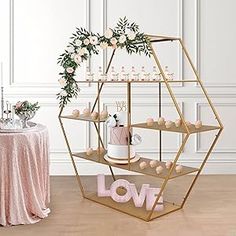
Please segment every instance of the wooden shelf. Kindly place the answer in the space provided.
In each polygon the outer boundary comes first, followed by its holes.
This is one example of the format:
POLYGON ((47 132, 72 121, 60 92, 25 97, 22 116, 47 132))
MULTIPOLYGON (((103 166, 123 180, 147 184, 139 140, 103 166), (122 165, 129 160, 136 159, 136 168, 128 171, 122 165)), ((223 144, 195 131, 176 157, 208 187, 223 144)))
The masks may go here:
MULTIPOLYGON (((115 83, 113 84, 126 83, 137 84, 141 83, 139 84, 148 83, 157 83, 157 84, 161 83, 165 83, 165 81, 163 80, 154 80, 156 81, 151 80, 147 80, 131 81, 120 81, 122 80, 114 81, 108 80, 104 81, 100 81, 96 80, 92 81, 80 80, 82 81, 75 81, 78 83, 93 83, 98 84, 96 83, 104 84, 115 83)), ((168 83, 184 83, 188 82, 186 83, 192 82, 196 83, 199 81, 197 80, 168 80, 168 83)))
MULTIPOLYGON (((108 197, 99 197, 98 198, 97 193, 86 193, 84 198, 91 200, 95 202, 111 208, 127 214, 133 216, 134 216, 143 220, 147 220, 147 218, 150 212, 145 209, 145 204, 142 208, 135 207, 132 200, 126 203, 118 203, 112 200, 112 198, 108 197)), ((151 220, 167 214, 175 211, 181 209, 181 207, 173 203, 171 203, 164 201, 163 206, 164 204, 164 209, 161 211, 154 211, 152 215, 151 220)))
MULTIPOLYGON (((182 124, 182 126, 177 128, 177 127, 174 126, 170 128, 166 128, 165 125, 158 125, 158 123, 156 122, 154 122, 153 126, 147 126, 147 123, 140 123, 131 125, 132 127, 139 128, 149 129, 156 130, 166 131, 170 132, 187 133, 187 132, 182 124)), ((197 129, 196 129, 194 125, 190 125, 189 128, 191 134, 194 133, 204 132, 209 131, 220 129, 220 127, 218 126, 203 125, 201 128, 197 129)))
MULTIPOLYGON (((157 122, 154 122, 153 126, 147 126, 147 123, 140 123, 131 125, 132 127, 137 128, 149 129, 154 130, 158 130, 170 132, 185 133, 187 133, 183 126, 179 127, 178 128, 174 126, 170 128, 166 128, 165 125, 158 125, 157 122)), ((191 125, 189 128, 191 134, 196 133, 205 132, 220 129, 220 127, 218 126, 203 125, 201 128, 197 129, 196 129, 194 125, 191 125)), ((80 115, 79 117, 76 117, 72 115, 65 115, 63 116, 59 116, 62 118, 76 120, 86 121, 90 122, 94 122, 98 123, 98 119, 94 120, 89 116, 80 115)), ((104 122, 107 120, 105 119, 101 119, 100 122, 104 122)))
MULTIPOLYGON (((154 168, 149 167, 143 170, 142 171, 139 167, 140 162, 145 161, 148 165, 151 159, 141 157, 139 161, 131 164, 130 167, 131 165, 130 171, 131 171, 147 175, 164 179, 167 177, 169 171, 165 167, 165 162, 159 162, 158 160, 158 165, 161 165, 164 169, 162 173, 158 175, 157 174, 154 168)), ((109 165, 118 168, 126 170, 129 170, 128 164, 119 164, 121 165, 111 163, 106 161, 104 158, 105 153, 100 155, 100 161, 99 159, 99 155, 98 155, 95 150, 92 155, 87 156, 86 152, 75 153, 71 154, 76 157, 77 157, 91 161, 106 165, 109 165)), ((170 179, 171 179, 185 175, 198 171, 200 169, 184 166, 183 165, 183 169, 181 173, 176 173, 175 169, 170 177, 170 179)))
MULTIPOLYGON (((98 119, 95 120, 90 117, 92 116, 87 116, 81 115, 78 117, 72 116, 74 115, 68 115, 64 116, 59 116, 62 118, 76 120, 86 121, 93 122, 98 122, 98 119)), ((105 119, 100 119, 100 122, 104 122, 107 120, 105 119)))

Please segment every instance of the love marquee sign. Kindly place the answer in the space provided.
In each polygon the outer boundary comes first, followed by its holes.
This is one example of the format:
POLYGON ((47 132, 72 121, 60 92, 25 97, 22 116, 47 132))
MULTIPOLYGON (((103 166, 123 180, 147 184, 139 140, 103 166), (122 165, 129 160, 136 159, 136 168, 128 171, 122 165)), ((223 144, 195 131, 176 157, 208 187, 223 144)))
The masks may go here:
MULTIPOLYGON (((106 189, 105 181, 105 177, 103 174, 99 174, 98 176, 97 174, 97 195, 100 197, 110 197, 116 202, 121 203, 125 203, 131 200, 132 199, 135 206, 135 207, 139 207, 141 208, 144 204, 145 199, 146 201, 146 210, 152 210, 152 208, 156 199, 156 198, 160 191, 160 188, 151 188, 149 184, 143 184, 139 193, 138 192, 136 187, 135 184, 131 183, 126 180, 122 179, 119 179, 115 181, 111 184, 110 189, 106 189), (120 188, 125 188, 127 192, 123 195, 119 195, 116 190, 120 188)), ((161 196, 154 210, 155 211, 161 211, 164 209, 163 202, 163 196, 161 196)))

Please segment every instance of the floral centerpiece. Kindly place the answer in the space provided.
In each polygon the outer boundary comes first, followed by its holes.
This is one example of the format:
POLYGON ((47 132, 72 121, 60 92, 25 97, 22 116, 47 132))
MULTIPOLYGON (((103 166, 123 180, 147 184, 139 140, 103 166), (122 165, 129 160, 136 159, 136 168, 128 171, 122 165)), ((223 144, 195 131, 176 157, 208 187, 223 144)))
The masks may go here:
POLYGON ((73 97, 77 97, 80 89, 76 80, 75 79, 75 72, 78 67, 83 62, 89 59, 92 54, 99 54, 99 48, 104 49, 111 48, 115 50, 118 48, 125 49, 130 54, 136 53, 145 55, 150 57, 151 53, 150 42, 147 36, 145 36, 143 32, 139 32, 139 26, 135 23, 129 23, 126 17, 119 20, 119 21, 114 29, 109 28, 105 32, 103 36, 98 33, 94 33, 90 32, 83 28, 77 28, 75 33, 73 33, 71 37, 71 41, 67 47, 64 53, 60 55, 58 59, 58 63, 63 67, 63 71, 59 75, 62 77, 58 80, 61 86, 61 91, 56 95, 60 101, 60 107, 65 106, 73 97))
POLYGON ((27 101, 23 101, 23 102, 18 101, 14 106, 15 114, 18 115, 21 120, 23 124, 23 128, 27 128, 30 126, 27 124, 28 120, 32 119, 35 115, 36 111, 41 107, 38 104, 38 102, 34 103, 31 103, 27 101))

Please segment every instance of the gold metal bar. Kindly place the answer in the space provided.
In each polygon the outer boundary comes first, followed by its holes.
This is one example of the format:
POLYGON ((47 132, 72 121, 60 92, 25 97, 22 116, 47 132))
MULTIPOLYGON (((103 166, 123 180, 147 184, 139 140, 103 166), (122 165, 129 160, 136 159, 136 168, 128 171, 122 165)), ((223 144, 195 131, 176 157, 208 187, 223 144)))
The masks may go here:
POLYGON ((58 118, 60 118, 64 108, 64 107, 63 105, 60 109, 59 113, 58 118))
POLYGON ((175 40, 171 39, 151 39, 150 42, 152 43, 154 43, 159 42, 157 43, 162 42, 171 42, 175 40))
POLYGON ((113 181, 116 181, 116 178, 113 171, 112 167, 109 165, 109 168, 112 175, 113 181))
POLYGON ((107 203, 101 202, 93 198, 90 197, 92 196, 86 195, 85 198, 86 199, 88 200, 99 204, 110 208, 122 213, 126 214, 130 216, 135 217, 137 218, 145 221, 148 222, 151 220, 161 217, 170 213, 181 209, 179 206, 176 208, 161 214, 160 214, 153 218, 149 220, 148 220, 144 218, 145 216, 138 215, 127 211, 125 211, 121 209, 119 209, 111 205, 109 205, 105 204, 107 203))
POLYGON ((196 175, 188 191, 187 192, 181 205, 181 207, 182 209, 187 199, 188 198, 191 191, 196 182, 196 181, 198 178, 203 168, 211 153, 220 135, 223 130, 223 128, 221 128, 216 135, 213 142, 210 147, 199 169, 199 170, 196 175))
POLYGON ((131 138, 130 140, 131 119, 131 85, 128 81, 127 86, 127 108, 128 106, 127 115, 127 123, 129 135, 128 136, 128 161, 129 171, 131 166, 130 159, 130 146, 131 138))
MULTIPOLYGON (((94 125, 97 133, 99 137, 99 139, 103 148, 105 149, 105 147, 101 137, 99 133, 98 128, 95 122, 93 122, 94 125)), ((115 182, 116 179, 114 173, 111 166, 109 164, 109 167, 112 177, 115 182)))
MULTIPOLYGON (((162 102, 162 90, 160 82, 158 87, 159 95, 159 99, 158 103, 159 109, 159 117, 163 116, 162 115, 162 106, 161 108, 162 102)), ((159 161, 162 161, 162 132, 163 131, 159 130, 159 161)))
MULTIPOLYGON (((91 111, 93 112, 96 106, 98 100, 98 96, 99 96, 102 90, 104 83, 101 83, 101 85, 98 93, 94 103, 91 111)), ((107 74, 109 70, 110 66, 114 56, 116 49, 113 50, 113 51, 110 59, 106 70, 105 73, 107 74)))
POLYGON ((85 197, 83 186, 80 178, 78 172, 74 159, 72 153, 69 143, 68 139, 67 138, 65 130, 60 116, 61 116, 62 110, 63 112, 64 107, 62 107, 60 111, 59 116, 58 116, 61 127, 66 143, 71 159, 73 166, 76 176, 81 192, 83 197, 85 197))
MULTIPOLYGON (((116 49, 114 49, 112 53, 111 57, 107 66, 107 68, 105 72, 107 74, 110 68, 113 58, 115 54, 116 49)), ((113 171, 111 166, 109 164, 109 168, 112 175, 113 180, 115 181, 116 179, 113 171)), ((99 89, 99 93, 101 93, 103 85, 102 83, 100 90, 99 89)))
POLYGON ((191 59, 181 39, 179 39, 179 41, 186 56, 192 68, 197 79, 199 84, 200 84, 202 90, 205 95, 210 106, 221 128, 223 128, 223 125, 219 117, 217 112, 212 103, 211 100, 208 95, 206 89, 205 89, 201 80, 196 69, 195 68, 191 59))
POLYGON ((105 147, 99 132, 97 124, 94 122, 93 123, 94 125, 98 136, 101 144, 104 149, 105 149, 105 147))
POLYGON ((144 221, 149 222, 153 220, 161 217, 171 213, 177 211, 181 209, 181 207, 179 207, 163 214, 149 219, 150 220, 146 220, 144 221))
POLYGON ((164 188, 165 188, 168 181, 175 167, 180 155, 181 155, 181 154, 190 134, 186 134, 186 135, 177 153, 173 163, 170 169, 168 174, 165 179, 163 183, 159 193, 153 205, 152 209, 147 218, 147 222, 148 221, 150 220, 156 206, 163 192, 164 188))
MULTIPOLYGON (((179 83, 192 82, 199 82, 196 80, 168 80, 168 83, 179 83)), ((160 81, 160 83, 164 83, 166 81, 160 81)))
POLYGON ((99 152, 98 150, 99 155, 98 153, 99 157, 99 163, 101 160, 101 155, 100 148, 101 144, 100 146, 101 141, 100 130, 100 91, 99 93, 100 88, 100 84, 98 82, 97 86, 98 100, 97 104, 98 116, 98 130, 97 128, 98 132, 98 148, 99 152))
POLYGON ((161 35, 154 35, 146 34, 144 35, 150 38, 159 38, 168 39, 177 40, 180 38, 178 37, 165 36, 161 35))
MULTIPOLYGON (((98 143, 100 140, 100 142, 102 146, 104 150, 105 148, 105 147, 100 134, 99 127, 98 129, 99 124, 100 124, 99 120, 97 121, 99 122, 98 126, 97 125, 94 121, 93 124, 94 124, 98 137, 98 143)), ((109 164, 109 167, 112 177, 115 182, 116 179, 114 173, 111 166, 109 164)), ((100 163, 100 158, 99 161, 100 163)))
POLYGON ((180 117, 183 123, 187 133, 190 134, 190 131, 186 123, 182 113, 174 96, 171 88, 166 77, 161 65, 159 59, 158 59, 154 49, 153 48, 152 44, 150 45, 152 52, 152 54, 157 65, 164 80, 166 86, 171 97, 173 102, 180 117))

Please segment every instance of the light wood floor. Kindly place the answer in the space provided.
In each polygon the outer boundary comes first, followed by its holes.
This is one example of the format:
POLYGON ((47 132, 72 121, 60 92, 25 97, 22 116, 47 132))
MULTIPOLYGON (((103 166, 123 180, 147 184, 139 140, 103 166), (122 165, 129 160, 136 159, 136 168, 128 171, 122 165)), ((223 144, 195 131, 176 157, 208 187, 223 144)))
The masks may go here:
MULTIPOLYGON (((51 202, 50 207, 52 212, 49 217, 34 225, 26 225, 10 227, 6 228, 0 227, 0 236, 34 236, 38 235, 47 236, 68 236, 85 236, 89 235, 104 236, 134 236, 163 236, 161 235, 188 236, 236 236, 236 176, 209 176, 201 176, 194 189, 183 210, 181 210, 157 219, 148 223, 89 201, 82 198, 77 185, 75 178, 71 177, 51 177, 51 202)), ((182 183, 186 182, 190 177, 180 179, 180 184, 176 185, 179 190, 182 183)), ((136 177, 135 176, 128 179, 144 181, 142 176, 136 177)), ((87 183, 92 185, 93 182, 91 178, 87 178, 87 183)), ((154 180, 150 178, 149 182, 154 180)))

